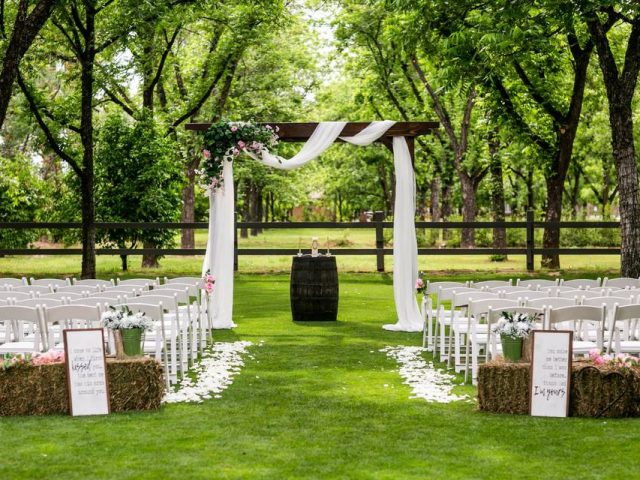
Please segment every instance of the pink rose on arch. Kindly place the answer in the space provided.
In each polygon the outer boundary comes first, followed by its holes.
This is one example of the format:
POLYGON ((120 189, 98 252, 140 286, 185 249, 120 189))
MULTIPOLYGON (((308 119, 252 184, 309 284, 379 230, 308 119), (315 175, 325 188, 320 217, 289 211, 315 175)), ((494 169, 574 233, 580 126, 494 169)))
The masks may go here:
POLYGON ((424 281, 422 279, 418 278, 416 281, 416 289, 420 289, 424 288, 424 281))
POLYGON ((237 142, 238 148, 240 149, 244 149, 246 145, 244 141, 241 140, 237 142))
POLYGON ((210 151, 206 149, 204 150, 203 151, 203 155, 205 159, 210 159, 211 155, 210 151))
POLYGON ((236 132, 238 129, 238 127, 234 125, 230 127, 230 129, 232 132, 236 132))

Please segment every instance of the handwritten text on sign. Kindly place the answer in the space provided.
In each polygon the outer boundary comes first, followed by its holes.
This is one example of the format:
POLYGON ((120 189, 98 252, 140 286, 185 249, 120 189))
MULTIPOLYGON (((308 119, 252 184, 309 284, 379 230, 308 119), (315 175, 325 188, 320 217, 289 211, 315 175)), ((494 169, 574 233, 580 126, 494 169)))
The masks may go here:
POLYGON ((72 416, 109 414, 109 405, 102 329, 84 329, 82 330, 64 330, 66 360, 69 390, 70 394, 71 412, 72 416))
POLYGON ((531 416, 566 417, 568 413, 568 406, 570 391, 570 376, 572 356, 572 332, 566 331, 533 331, 533 352, 531 372, 530 410, 531 416))

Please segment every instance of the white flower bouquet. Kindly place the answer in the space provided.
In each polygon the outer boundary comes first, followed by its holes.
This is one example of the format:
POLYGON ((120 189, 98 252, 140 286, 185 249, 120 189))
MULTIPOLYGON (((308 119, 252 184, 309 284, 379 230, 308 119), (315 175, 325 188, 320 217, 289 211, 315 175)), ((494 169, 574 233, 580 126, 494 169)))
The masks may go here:
POLYGON ((101 317, 103 326, 112 330, 119 330, 139 328, 150 332, 153 328, 153 321, 142 312, 132 313, 125 305, 119 309, 112 307, 111 306, 109 311, 103 313, 101 317))
POLYGON ((527 338, 529 334, 535 327, 535 323, 538 318, 538 314, 513 313, 515 312, 504 311, 500 319, 492 328, 492 332, 498 335, 511 337, 512 338, 527 338))

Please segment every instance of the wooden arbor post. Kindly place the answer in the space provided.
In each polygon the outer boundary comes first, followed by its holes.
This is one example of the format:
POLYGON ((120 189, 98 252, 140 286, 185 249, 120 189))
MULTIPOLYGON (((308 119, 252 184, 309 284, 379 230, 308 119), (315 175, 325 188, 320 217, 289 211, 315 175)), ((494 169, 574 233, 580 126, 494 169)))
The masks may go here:
MULTIPOLYGON (((408 147, 411 156, 412 164, 415 164, 415 138, 421 136, 431 133, 439 127, 439 122, 397 122, 387 130, 384 135, 376 141, 383 144, 392 151, 393 137, 406 137, 408 147)), ((306 142, 311 136, 319 124, 315 122, 293 123, 266 122, 262 125, 269 125, 273 127, 278 127, 278 133, 279 141, 288 142, 306 142)), ((340 135, 348 137, 357 135, 359 133, 371 123, 369 122, 348 122, 343 129, 340 135)), ((188 123, 185 128, 188 130, 204 132, 211 126, 211 123, 188 123)), ((378 271, 384 271, 384 264, 378 263, 378 271)), ((343 142, 338 137, 335 142, 343 142)))

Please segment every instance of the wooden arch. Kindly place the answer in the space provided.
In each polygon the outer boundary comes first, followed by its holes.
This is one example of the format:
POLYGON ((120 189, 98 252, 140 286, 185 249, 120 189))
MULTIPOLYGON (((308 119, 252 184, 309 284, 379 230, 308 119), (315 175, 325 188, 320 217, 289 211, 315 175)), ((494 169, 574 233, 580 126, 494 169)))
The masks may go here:
MULTIPOLYGON (((412 161, 414 161, 415 138, 421 136, 431 133, 439 127, 439 122, 398 122, 391 126, 387 131, 377 142, 382 143, 390 149, 392 149, 392 138, 399 136, 406 137, 412 161)), ((280 141, 289 142, 303 142, 308 140, 315 130, 318 124, 317 122, 292 123, 269 122, 264 124, 279 128, 278 136, 280 141)), ((341 132, 340 136, 354 136, 370 124, 370 122, 348 122, 341 132)), ((205 131, 211 126, 211 123, 190 123, 186 125, 186 130, 205 131)), ((338 139, 335 141, 339 142, 342 140, 338 139)))

